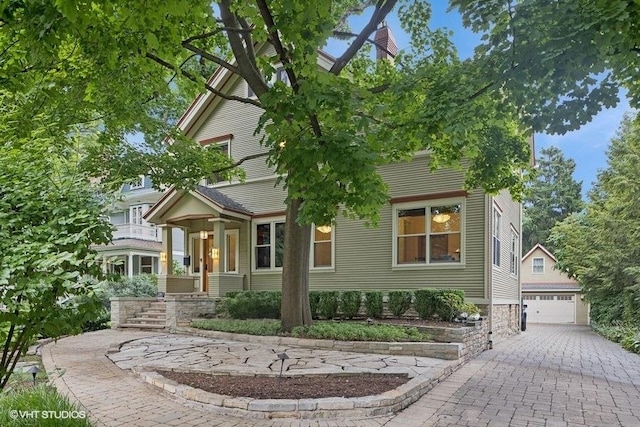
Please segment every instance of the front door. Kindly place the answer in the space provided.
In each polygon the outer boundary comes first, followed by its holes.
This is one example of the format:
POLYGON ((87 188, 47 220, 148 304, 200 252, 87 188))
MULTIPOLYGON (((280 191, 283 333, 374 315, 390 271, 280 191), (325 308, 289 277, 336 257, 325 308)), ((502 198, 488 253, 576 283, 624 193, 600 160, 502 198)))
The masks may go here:
POLYGON ((211 256, 211 249, 213 246, 213 235, 208 235, 207 239, 203 240, 202 256, 203 262, 203 267, 201 273, 202 292, 208 292, 208 273, 212 270, 213 264, 213 260, 211 256))

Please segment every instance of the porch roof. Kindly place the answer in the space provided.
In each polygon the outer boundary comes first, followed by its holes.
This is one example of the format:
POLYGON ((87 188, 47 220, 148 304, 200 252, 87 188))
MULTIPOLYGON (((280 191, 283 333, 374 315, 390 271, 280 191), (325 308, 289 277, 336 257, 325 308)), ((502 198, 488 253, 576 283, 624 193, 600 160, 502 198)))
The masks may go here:
POLYGON ((208 187, 199 185, 196 187, 196 191, 208 199, 220 206, 220 207, 248 215, 253 215, 253 212, 249 210, 239 203, 215 189, 208 187))

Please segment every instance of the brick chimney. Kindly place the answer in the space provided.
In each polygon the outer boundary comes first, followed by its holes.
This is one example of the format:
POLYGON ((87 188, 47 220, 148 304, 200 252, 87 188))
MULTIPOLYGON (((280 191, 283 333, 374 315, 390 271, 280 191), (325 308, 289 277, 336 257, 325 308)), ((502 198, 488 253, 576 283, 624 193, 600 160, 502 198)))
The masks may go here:
POLYGON ((395 39, 391 31, 387 25, 386 21, 382 21, 376 31, 374 41, 379 45, 384 47, 386 51, 382 50, 380 47, 376 46, 376 56, 377 60, 386 59, 392 61, 396 55, 398 50, 395 39))

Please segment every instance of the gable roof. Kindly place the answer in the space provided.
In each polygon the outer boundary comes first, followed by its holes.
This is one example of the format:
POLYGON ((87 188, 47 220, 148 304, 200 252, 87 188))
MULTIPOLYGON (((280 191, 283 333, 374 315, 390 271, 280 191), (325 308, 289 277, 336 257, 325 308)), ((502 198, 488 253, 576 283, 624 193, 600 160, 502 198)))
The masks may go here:
POLYGON ((201 201, 220 214, 225 214, 237 217, 243 219, 249 219, 253 216, 253 212, 216 189, 198 185, 195 189, 189 191, 178 189, 174 186, 168 189, 158 202, 149 209, 144 215, 145 220, 150 221, 154 216, 163 214, 173 206, 187 194, 201 201))
POLYGON ((557 260, 553 254, 550 251, 540 244, 536 244, 533 248, 526 253, 522 258, 522 262, 526 259, 531 255, 538 249, 542 251, 548 256, 555 262, 557 262, 557 260))
POLYGON ((253 212, 249 210, 239 203, 217 190, 216 189, 200 185, 198 185, 195 190, 200 194, 218 205, 223 208, 234 211, 239 213, 243 213, 249 215, 253 215, 253 212))

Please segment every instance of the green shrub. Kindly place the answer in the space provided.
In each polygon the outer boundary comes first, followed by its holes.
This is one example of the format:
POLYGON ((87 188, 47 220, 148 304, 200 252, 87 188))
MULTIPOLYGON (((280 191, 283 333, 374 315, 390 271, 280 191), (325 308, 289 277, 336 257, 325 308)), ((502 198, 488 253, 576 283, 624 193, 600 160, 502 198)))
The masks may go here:
POLYGON ((409 291, 390 291, 388 297, 388 307, 392 314, 396 317, 400 317, 410 308, 412 299, 412 293, 409 291))
POLYGON ((236 295, 235 297, 227 299, 226 306, 229 316, 235 319, 258 319, 267 318, 276 319, 280 317, 281 294, 277 291, 246 291, 236 295))
POLYGON ((464 291, 455 289, 422 289, 414 291, 415 301, 415 308, 418 314, 421 319, 430 319, 436 316, 442 320, 450 321, 460 312, 464 303, 464 291))
POLYGON ((362 293, 359 291, 343 291, 340 296, 340 310, 343 316, 350 319, 357 316, 360 310, 362 299, 362 293))
POLYGON ((192 322, 191 326, 199 329, 220 331, 225 332, 265 336, 270 335, 278 335, 281 329, 281 323, 279 320, 261 319, 237 320, 235 319, 209 319, 205 320, 200 320, 192 322))
POLYGON ((38 386, 18 390, 14 390, 0 394, 0 425, 5 426, 9 426, 68 427, 90 427, 91 425, 88 419, 88 414, 70 402, 68 398, 59 394, 52 386, 38 386), (29 413, 33 411, 55 411, 59 413, 66 411, 76 416, 67 418, 57 417, 21 418, 13 419, 10 415, 15 413, 10 411, 15 411, 29 413))
POLYGON ((313 319, 317 319, 318 318, 320 302, 322 291, 310 291, 309 294, 309 299, 310 305, 311 315, 313 319))
POLYGON ((369 325, 360 323, 338 322, 325 321, 323 322, 317 322, 307 327, 297 327, 293 329, 292 335, 296 337, 319 339, 326 339, 350 341, 376 341, 389 342, 412 341, 429 341, 429 336, 418 331, 417 328, 410 328, 392 325, 378 324, 380 325, 369 325))
POLYGON ((469 315, 475 314, 479 314, 480 313, 480 309, 474 304, 469 302, 464 302, 460 308, 460 312, 464 312, 468 314, 469 315))
POLYGON ((377 318, 381 318, 383 313, 383 296, 382 292, 376 291, 365 292, 365 307, 366 313, 368 317, 377 318))
POLYGON ((339 304, 339 291, 325 291, 321 293, 319 304, 319 312, 321 316, 327 319, 332 319, 336 317, 338 312, 339 304))
POLYGON ((615 342, 620 343, 623 348, 635 353, 640 354, 640 328, 636 326, 618 322, 608 325, 592 322, 591 327, 598 333, 608 339, 615 342))
POLYGON ((127 297, 150 298, 155 298, 158 292, 157 285, 157 277, 154 275, 139 275, 131 277, 120 277, 115 280, 106 281, 99 284, 98 289, 98 293, 105 307, 110 311, 110 303, 109 299, 112 297, 127 297))

